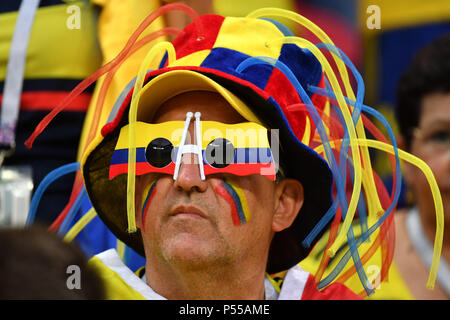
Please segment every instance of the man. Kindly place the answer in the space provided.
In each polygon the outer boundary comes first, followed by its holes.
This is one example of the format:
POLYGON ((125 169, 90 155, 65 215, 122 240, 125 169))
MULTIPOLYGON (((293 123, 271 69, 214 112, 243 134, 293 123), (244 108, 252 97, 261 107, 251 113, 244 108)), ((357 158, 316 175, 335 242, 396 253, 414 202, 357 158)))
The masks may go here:
MULTIPOLYGON (((261 63, 237 72, 238 64, 252 56, 266 56, 279 59, 294 70, 295 77, 303 85, 323 85, 322 69, 312 53, 295 45, 268 42, 285 36, 279 26, 263 19, 225 18, 218 16, 201 16, 185 28, 173 42, 176 53, 176 61, 171 54, 162 58, 160 69, 147 74, 143 88, 136 99, 130 90, 112 121, 102 129, 102 134, 91 145, 82 162, 86 190, 95 209, 107 226, 125 243, 146 257, 145 275, 138 277, 129 270, 112 250, 97 255, 92 261, 108 279, 110 298, 189 299, 309 299, 313 298, 354 299, 359 297, 341 284, 333 284, 319 292, 313 277, 297 265, 311 250, 300 244, 331 206, 331 173, 326 161, 299 140, 311 143, 315 126, 305 111, 298 117, 288 110, 288 106, 302 103, 292 84, 277 68, 261 63), (269 275, 288 270, 281 289, 269 275), (229 137, 226 130, 243 130, 246 138, 239 142, 239 134, 229 137), (127 181, 127 174, 135 165, 136 183, 127 181), (129 145, 134 130, 135 148, 129 145), (133 110, 137 110, 137 122, 133 120, 133 110), (135 218, 137 233, 132 231, 135 218), (277 160, 277 143, 281 154, 277 160)), ((309 97, 322 111, 325 99, 310 93, 309 97)), ((323 230, 314 239, 312 245, 322 236, 323 230)))

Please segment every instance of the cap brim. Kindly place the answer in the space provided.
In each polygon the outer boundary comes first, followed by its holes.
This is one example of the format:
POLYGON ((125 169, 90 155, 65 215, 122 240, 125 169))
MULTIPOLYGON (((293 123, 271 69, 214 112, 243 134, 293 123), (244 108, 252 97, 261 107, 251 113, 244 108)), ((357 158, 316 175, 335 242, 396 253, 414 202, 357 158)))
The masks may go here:
POLYGON ((154 78, 143 87, 140 95, 137 113, 137 119, 148 121, 152 119, 160 106, 168 100, 180 94, 195 91, 203 91, 216 92, 222 96, 238 113, 250 122, 262 124, 258 118, 253 112, 242 100, 218 83, 204 75, 195 71, 185 70, 174 70, 159 75, 154 78))

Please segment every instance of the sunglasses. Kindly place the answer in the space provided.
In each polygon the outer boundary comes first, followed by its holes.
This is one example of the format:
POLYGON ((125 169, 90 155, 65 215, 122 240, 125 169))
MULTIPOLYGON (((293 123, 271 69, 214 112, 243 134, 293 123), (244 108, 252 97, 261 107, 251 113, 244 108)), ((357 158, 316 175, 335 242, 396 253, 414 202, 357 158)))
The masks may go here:
MULTIPOLYGON (((176 181, 181 164, 181 158, 183 154, 194 154, 198 157, 188 157, 182 160, 184 165, 193 159, 199 166, 200 173, 203 180, 207 174, 227 173, 242 176, 258 174, 275 181, 276 169, 273 155, 268 141, 268 130, 259 124, 251 122, 232 124, 226 124, 214 121, 200 121, 200 113, 195 113, 195 144, 187 144, 186 141, 193 141, 189 135, 188 127, 191 120, 194 115, 188 111, 186 121, 170 121, 156 124, 152 124, 138 121, 135 123, 136 133, 136 175, 141 175, 149 173, 161 173, 173 175, 176 181)), ((121 129, 110 164, 109 173, 109 179, 128 172, 129 124, 121 129)))

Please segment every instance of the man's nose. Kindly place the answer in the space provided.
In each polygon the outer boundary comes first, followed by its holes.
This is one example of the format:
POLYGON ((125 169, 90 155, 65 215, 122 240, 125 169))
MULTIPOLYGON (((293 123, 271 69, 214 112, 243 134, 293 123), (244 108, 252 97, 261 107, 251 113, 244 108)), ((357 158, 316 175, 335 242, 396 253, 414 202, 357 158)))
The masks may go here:
MULTIPOLYGON (((193 153, 186 153, 181 156, 181 161, 180 166, 176 180, 174 186, 178 189, 190 192, 194 191, 199 192, 203 192, 207 189, 207 184, 206 180, 202 180, 199 165, 203 166, 203 159, 199 159, 197 154, 193 153)), ((191 144, 196 143, 197 139, 195 132, 195 126, 192 121, 189 126, 188 134, 186 138, 185 144, 191 144)))
POLYGON ((204 192, 207 188, 207 184, 206 180, 202 180, 201 177, 199 165, 203 165, 202 159, 198 159, 198 155, 191 153, 183 154, 178 175, 175 181, 174 186, 181 191, 192 192, 204 192))

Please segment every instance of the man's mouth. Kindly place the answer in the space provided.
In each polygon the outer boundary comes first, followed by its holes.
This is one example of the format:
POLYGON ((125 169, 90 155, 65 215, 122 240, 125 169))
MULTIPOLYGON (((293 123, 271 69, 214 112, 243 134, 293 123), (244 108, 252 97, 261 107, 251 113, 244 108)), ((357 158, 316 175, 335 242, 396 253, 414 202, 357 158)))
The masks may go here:
POLYGON ((207 215, 201 210, 196 207, 192 206, 177 206, 175 209, 170 212, 169 216, 172 217, 183 217, 190 218, 203 219, 207 218, 207 215))

